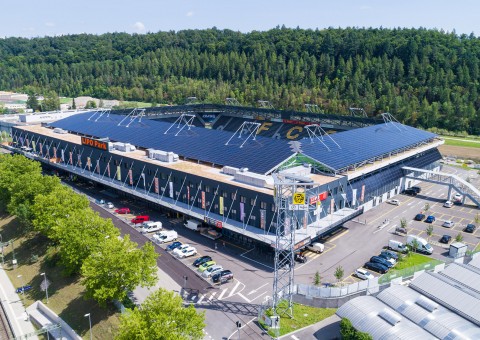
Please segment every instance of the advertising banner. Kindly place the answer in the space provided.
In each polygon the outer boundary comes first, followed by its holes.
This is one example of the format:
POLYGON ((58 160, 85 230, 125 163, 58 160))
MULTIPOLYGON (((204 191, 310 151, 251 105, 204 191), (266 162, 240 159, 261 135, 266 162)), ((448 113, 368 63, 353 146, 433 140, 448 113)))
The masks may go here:
POLYGON ((173 186, 173 182, 169 182, 169 194, 172 199, 174 197, 173 186))
POLYGON ((332 197, 330 204, 330 213, 332 214, 334 211, 335 201, 332 197))
POLYGON ((129 181, 130 185, 133 185, 133 179, 132 170, 130 169, 128 173, 129 177, 129 181))
POLYGON ((65 150, 61 149, 61 159, 64 164, 65 162, 65 158, 64 151, 65 150))
POLYGON ((73 152, 69 152, 69 161, 72 166, 73 164, 73 152))
POLYGON ((364 202, 365 189, 365 185, 362 185, 362 189, 360 199, 361 202, 364 202))
POLYGON ((117 167, 117 180, 121 181, 121 168, 119 164, 117 167))
POLYGON ((265 229, 266 225, 266 210, 262 209, 260 209, 260 227, 261 229, 265 229))
POLYGON ((41 142, 39 144, 39 152, 42 157, 43 155, 43 146, 41 142))
POLYGON ((32 147, 34 152, 36 152, 36 145, 35 141, 32 141, 32 147))
POLYGON ((99 159, 98 161, 97 159, 96 164, 97 173, 100 174, 100 170, 99 159))
POLYGON ((201 199, 202 209, 206 209, 205 193, 205 191, 202 191, 201 194, 201 199))
POLYGON ((304 205, 305 203, 305 193, 301 192, 295 192, 293 196, 293 204, 296 205, 304 205))
POLYGON ((81 160, 81 156, 79 153, 77 156, 77 166, 80 166, 81 168, 82 164, 81 160))
POLYGON ((352 205, 355 206, 357 201, 357 189, 352 189, 352 205))
POLYGON ((190 201, 190 188, 187 184, 187 202, 189 205, 190 201))
POLYGON ((57 158, 57 148, 55 147, 53 147, 53 158, 57 158))
POLYGON ((159 194, 159 181, 158 177, 155 177, 154 180, 154 189, 155 193, 159 194))
POLYGON ((87 157, 87 165, 89 172, 91 169, 91 158, 89 157, 87 157))
POLYGON ((109 179, 111 175, 110 168, 110 163, 107 163, 107 172, 109 179))
POLYGON ((244 204, 243 202, 240 202, 240 219, 243 223, 244 220, 245 214, 244 207, 245 209, 244 204))
POLYGON ((219 214, 222 215, 224 214, 224 199, 221 195, 219 198, 219 214))

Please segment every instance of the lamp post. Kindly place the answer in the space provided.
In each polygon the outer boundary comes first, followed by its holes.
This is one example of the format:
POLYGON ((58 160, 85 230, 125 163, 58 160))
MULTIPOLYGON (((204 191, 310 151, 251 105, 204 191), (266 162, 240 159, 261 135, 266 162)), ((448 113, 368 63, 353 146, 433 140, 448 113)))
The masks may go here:
POLYGON ((184 289, 188 288, 187 287, 188 276, 183 276, 184 280, 184 289))
POLYGON ((240 333, 241 323, 240 321, 236 321, 237 330, 238 336, 238 340, 240 340, 240 333))
POLYGON ((90 313, 88 313, 84 315, 84 317, 88 317, 89 321, 89 328, 90 336, 90 340, 92 340, 92 333, 91 318, 90 313))
POLYGON ((47 279, 46 274, 44 271, 43 273, 39 274, 44 277, 44 281, 46 296, 46 302, 48 305, 48 290, 47 279))

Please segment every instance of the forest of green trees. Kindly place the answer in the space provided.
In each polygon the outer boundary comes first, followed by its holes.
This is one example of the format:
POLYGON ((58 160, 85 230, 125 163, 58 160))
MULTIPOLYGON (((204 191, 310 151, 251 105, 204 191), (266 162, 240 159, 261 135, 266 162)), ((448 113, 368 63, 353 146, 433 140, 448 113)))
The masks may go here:
POLYGON ((436 127, 453 131, 466 131, 471 134, 480 134, 480 39, 472 35, 458 35, 435 30, 417 29, 343 29, 307 30, 278 27, 269 31, 244 33, 214 29, 151 33, 143 35, 116 33, 97 35, 73 35, 27 39, 23 38, 0 39, 0 89, 42 93, 52 90, 62 96, 90 95, 96 97, 157 103, 183 104, 186 97, 195 96, 204 102, 221 103, 227 97, 234 97, 243 105, 255 105, 257 100, 270 100, 276 108, 303 110, 305 103, 316 104, 326 112, 346 114, 349 106, 362 107, 371 115, 389 111, 401 122, 424 128, 436 127))

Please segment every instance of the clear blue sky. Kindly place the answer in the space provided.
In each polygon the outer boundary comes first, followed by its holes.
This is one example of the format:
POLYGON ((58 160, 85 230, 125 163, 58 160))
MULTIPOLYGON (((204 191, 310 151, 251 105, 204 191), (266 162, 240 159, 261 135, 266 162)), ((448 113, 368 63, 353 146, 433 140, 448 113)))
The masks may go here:
POLYGON ((319 29, 330 27, 382 27, 386 28, 401 27, 416 28, 420 27, 441 29, 452 32, 480 35, 480 0, 399 0, 393 1, 381 0, 310 0, 306 1, 298 0, 239 0, 235 1, 223 0, 135 0, 131 1, 121 0, 25 0, 21 1, 5 1, 1 6, 0 37, 20 36, 27 37, 81 33, 93 33, 118 32, 139 33, 188 29, 203 29, 215 26, 220 29, 225 28, 248 33, 253 30, 267 30, 279 26, 319 29))

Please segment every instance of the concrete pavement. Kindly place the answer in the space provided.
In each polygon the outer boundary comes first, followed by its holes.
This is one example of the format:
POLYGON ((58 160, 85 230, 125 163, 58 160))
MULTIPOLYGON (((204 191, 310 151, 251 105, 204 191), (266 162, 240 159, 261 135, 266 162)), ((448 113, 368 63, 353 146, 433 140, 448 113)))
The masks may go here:
MULTIPOLYGON (((35 332, 35 329, 28 316, 21 297, 16 293, 16 289, 11 282, 3 267, 0 264, 0 296, 2 304, 13 331, 15 338, 20 337, 27 334, 35 332)), ((38 339, 38 336, 32 336, 28 339, 38 339)))

